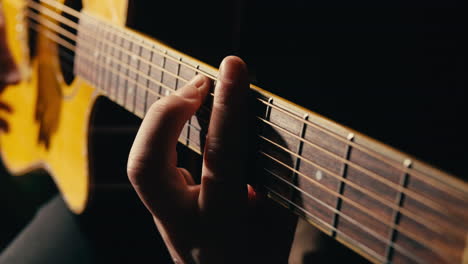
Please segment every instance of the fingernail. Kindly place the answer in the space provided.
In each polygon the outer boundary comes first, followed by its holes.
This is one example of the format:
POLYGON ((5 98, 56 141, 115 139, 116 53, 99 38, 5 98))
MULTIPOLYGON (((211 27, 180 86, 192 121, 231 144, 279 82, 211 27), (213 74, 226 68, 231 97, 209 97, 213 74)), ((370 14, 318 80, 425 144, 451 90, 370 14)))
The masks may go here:
POLYGON ((232 83, 234 82, 235 78, 234 73, 235 75, 235 73, 232 68, 233 67, 226 66, 226 60, 223 60, 220 66, 219 73, 219 78, 217 78, 223 81, 223 82, 232 83))
POLYGON ((182 97, 189 99, 198 99, 200 96, 200 92, 198 88, 202 87, 205 81, 204 77, 201 75, 197 75, 191 80, 189 82, 186 86, 181 89, 177 90, 175 94, 182 97), (194 89, 194 87, 196 88, 198 89, 194 89))
POLYGON ((232 84, 234 84, 240 81, 242 81, 238 78, 246 74, 246 67, 243 61, 238 58, 233 57, 229 56, 231 57, 226 57, 222 62, 220 66, 219 74, 218 79, 219 80, 225 83, 232 84))
POLYGON ((194 87, 199 88, 204 84, 205 80, 204 76, 202 75, 197 75, 188 83, 191 85, 196 86, 194 87))

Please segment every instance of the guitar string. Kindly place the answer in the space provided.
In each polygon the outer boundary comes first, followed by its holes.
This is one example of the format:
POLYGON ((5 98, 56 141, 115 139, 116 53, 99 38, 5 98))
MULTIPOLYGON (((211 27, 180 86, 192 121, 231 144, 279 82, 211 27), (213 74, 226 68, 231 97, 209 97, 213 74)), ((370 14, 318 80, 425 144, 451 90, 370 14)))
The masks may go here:
MULTIPOLYGON (((395 250, 400 253, 404 256, 414 260, 418 262, 423 263, 419 258, 410 252, 399 245, 392 242, 368 227, 365 226, 343 213, 336 213, 341 217, 347 220, 353 225, 377 239, 378 241, 382 242, 385 247, 391 247, 395 250)), ((272 187, 265 185, 266 189, 271 192, 275 195, 280 197, 282 201, 286 201, 289 207, 291 205, 298 209, 304 213, 306 218, 312 218, 316 223, 324 226, 330 230, 328 231, 333 231, 339 234, 339 233, 344 234, 349 237, 346 232, 340 231, 339 226, 335 227, 317 216, 313 214, 303 207, 276 191, 272 187)), ((326 208, 334 212, 339 211, 328 205, 317 198, 310 195, 306 195, 326 208)), ((368 249, 368 250, 373 252, 375 256, 383 262, 382 260, 386 258, 382 255, 381 255, 374 250, 365 245, 368 249)), ((270 171, 265 169, 268 173, 278 179, 287 183, 284 179, 270 171)), ((362 242, 359 242, 353 239, 354 241, 360 243, 362 246, 362 242)), ((444 260, 447 257, 441 256, 444 260)), ((296 187, 292 185, 288 184, 294 187, 296 187)))
MULTIPOLYGON (((365 232, 369 233, 384 243, 388 241, 386 239, 375 233, 375 231, 371 230, 363 225, 358 223, 353 219, 345 214, 335 209, 309 194, 305 193, 310 197, 319 203, 325 206, 330 210, 337 213, 341 217, 350 220, 351 224, 356 226, 365 232)), ((314 218, 316 222, 320 222, 330 228, 330 230, 335 230, 342 236, 346 236, 350 240, 357 242, 345 233, 341 231, 327 223, 323 222, 323 220, 313 215, 304 208, 298 205, 292 201, 286 198, 287 201, 297 208, 303 211, 310 217, 314 218)), ((417 259, 419 258, 409 253, 398 245, 391 245, 402 254, 412 259, 417 259)), ((366 246, 361 250, 363 250, 382 261, 384 257, 366 246)), ((72 58, 70 54, 66 53, 62 53, 62 54, 67 62, 68 69, 71 73, 72 58)), ((281 179, 286 183, 301 191, 304 193, 306 192, 282 179, 281 179)), ((268 186, 264 186, 271 192, 275 192, 278 196, 279 194, 273 189, 268 186)), ((181 138, 190 141, 190 139, 182 136, 181 138)), ((276 175, 275 175, 271 174, 275 177, 281 177, 276 175)))
MULTIPOLYGON (((353 163, 333 153, 328 152, 327 154, 330 155, 330 154, 344 163, 350 165, 350 166, 359 170, 365 174, 389 186, 393 189, 396 189, 397 191, 409 196, 422 203, 437 210, 445 212, 447 214, 458 214, 460 210, 453 209, 449 207, 439 205, 430 199, 411 190, 409 190, 389 180, 384 178, 377 174, 359 165, 353 163)), ((290 113, 279 108, 277 109, 293 117, 298 118, 290 113)), ((172 74, 175 78, 185 81, 187 80, 181 78, 176 75, 172 74)), ((269 105, 269 103, 263 100, 259 99, 258 100, 267 105, 269 105)), ((275 105, 270 104, 270 107, 278 108, 275 105)), ((313 126, 317 128, 321 128, 320 127, 312 123, 313 126)), ((347 142, 351 145, 353 145, 353 142, 347 142)), ((310 143, 306 140, 304 141, 310 145, 310 143)), ((91 34, 93 38, 97 38, 95 36, 91 34)), ((77 24, 71 21, 68 22, 72 23, 77 24)), ((122 49, 121 46, 117 48, 122 49)), ((303 119, 300 120, 302 123, 303 119)), ((73 26, 72 24, 68 26, 73 26)), ((110 43, 112 45, 116 44, 110 43)), ((128 53, 128 51, 124 51, 128 53)), ((177 62, 180 63, 180 61, 177 62)))
MULTIPOLYGON (((394 206, 389 206, 395 209, 399 209, 394 207, 394 206)), ((340 176, 334 175, 335 177, 339 177, 340 176)), ((405 214, 409 216, 409 213, 405 214)), ((387 204, 385 202, 382 203, 387 204)), ((412 218, 415 218, 415 217, 412 217, 412 218)), ((421 221, 418 221, 418 222, 421 222, 421 221)), ((422 223, 424 223, 423 221, 422 223)), ((404 211, 404 210, 401 210, 404 211)), ((429 226, 429 227, 431 227, 429 226)), ((133 80, 132 80, 133 81, 133 80)), ((374 197, 375 197, 375 196, 374 197)), ((374 198, 375 199, 375 198, 374 198)), ((404 209, 404 208, 403 209, 404 209)), ((427 226, 427 225, 426 225, 427 226)))
MULTIPOLYGON (((344 163, 349 165, 354 168, 375 179, 406 195, 407 195, 424 204, 440 211, 443 211, 447 214, 458 214, 460 211, 449 207, 442 206, 438 204, 426 197, 416 192, 407 189, 389 180, 384 178, 377 174, 359 165, 353 163, 333 153, 328 152, 327 154, 330 155, 330 154, 344 163)), ((295 118, 299 120, 299 117, 294 115, 289 112, 277 107, 277 106, 269 103, 263 100, 258 98, 259 101, 282 112, 295 118)), ((323 128, 312 123, 309 124, 323 131, 323 128)), ((174 77, 181 80, 186 81, 186 80, 178 76, 171 73, 174 77)), ((354 142, 346 142, 350 145, 355 147, 358 145, 354 145, 353 146, 354 142)), ((310 143, 306 140, 304 141, 310 145, 310 143)), ((129 52, 123 49, 126 53, 130 53, 129 52)), ((303 122, 303 118, 299 121, 303 122)), ((95 35, 90 34, 95 38, 95 35)), ((117 48, 122 49, 121 46, 117 48)), ((361 148, 357 147, 358 149, 362 150, 361 148)), ((160 68, 160 66, 154 66, 160 68)), ((75 22, 69 21, 71 23, 75 22)), ((110 43, 112 45, 116 44, 110 43)), ((181 61, 176 61, 179 63, 181 61)), ((58 14, 54 12, 56 15, 58 14)))
MULTIPOLYGON (((326 152, 326 153, 334 158, 359 170, 368 176, 377 180, 389 186, 394 189, 418 200, 423 203, 440 211, 444 211, 449 214, 454 212, 450 210, 447 210, 447 208, 432 202, 432 206, 428 199, 416 193, 412 193, 407 190, 406 193, 401 186, 383 178, 379 175, 370 171, 339 156, 329 151, 322 148, 321 150, 326 152), (420 196, 419 199, 417 197, 413 197, 415 194, 420 196)), ((165 89, 174 90, 167 86, 156 80, 146 77, 155 82, 159 85, 163 85, 165 89)), ((318 147, 319 146, 307 141, 303 141, 314 147, 318 147)), ((291 134, 300 140, 304 139, 300 138, 288 131, 287 132, 291 134)), ((140 76, 139 71, 131 70, 140 76)), ((113 60, 116 58, 109 57, 113 60)), ((120 66, 123 64, 119 62, 120 66)), ((181 80, 186 81, 185 78, 181 80)), ((123 66, 126 67, 125 63, 123 66)), ((205 109, 208 111, 210 109, 205 109)), ((131 68, 127 68, 127 70, 131 68)))
MULTIPOLYGON (((366 249, 368 250, 363 250, 367 253, 370 254, 376 258, 377 258, 382 261, 383 261, 383 256, 382 256, 378 254, 374 251, 370 249, 366 249)), ((294 204, 294 206, 295 206, 301 210, 305 211, 309 216, 314 218, 316 221, 320 221, 324 222, 321 219, 316 217, 309 213, 306 209, 294 204)), ((63 58, 68 62, 72 62, 72 57, 71 59, 70 54, 65 53, 63 58)), ((70 66, 68 69, 71 73, 71 63, 68 63, 66 64, 70 66)), ((185 138, 185 140, 189 140, 191 139, 185 138)), ((340 229, 338 233, 342 233, 340 229)), ((343 234, 341 235, 346 235, 343 231, 343 234)), ((269 191, 273 191, 275 190, 271 190, 269 191)), ((341 212, 338 213, 342 214, 341 212)), ((327 225, 326 222, 325 225, 327 225)), ((347 236, 347 237, 351 238, 348 236, 347 236)), ((37 28, 32 28, 35 29, 37 28)), ((270 187, 265 187, 268 188, 270 187)))
MULTIPOLYGON (((117 59, 110 54, 101 52, 98 56, 105 55, 110 55, 112 56, 104 57, 108 60, 112 60, 118 64, 123 68, 130 70, 137 75, 145 78, 149 80, 168 91, 176 92, 176 90, 169 86, 153 78, 149 75, 142 75, 138 69, 134 67, 127 67, 127 64, 123 63, 117 59)), ((54 31, 68 38, 76 43, 76 36, 72 36, 71 32, 65 30, 57 25, 52 23, 48 20, 44 21, 37 16, 33 13, 28 13, 27 16, 31 19, 33 19, 35 23, 40 23, 45 26, 54 31)), ((200 108, 208 112, 211 111, 204 105, 200 108)), ((74 44, 68 43, 66 48, 72 49, 71 46, 74 44)), ((84 43, 82 44, 88 47, 95 47, 84 43)), ((188 83, 188 80, 182 79, 180 80, 188 83)), ((159 66, 158 69, 164 69, 159 66)), ((167 69, 166 72, 170 72, 167 69)), ((159 96, 156 92, 155 94, 159 96)), ((76 48, 76 46, 72 48, 76 48)))
MULTIPOLYGON (((307 120, 304 120, 290 112, 286 111, 288 115, 289 115, 300 122, 313 126, 340 141, 364 152, 404 173, 407 173, 408 169, 401 166, 402 165, 366 147, 359 145, 354 142, 350 142, 341 136, 330 130, 322 127, 307 120)), ((77 11, 53 0, 39 0, 42 2, 50 6, 54 6, 60 10, 69 14, 77 18, 84 15, 91 19, 102 23, 101 24, 106 25, 111 28, 116 32, 120 32, 121 36, 131 42, 135 40, 130 39, 129 34, 125 32, 121 29, 98 18, 77 11)), ((466 196, 466 190, 459 189, 461 186, 451 184, 450 187, 447 185, 448 183, 440 180, 431 175, 415 170, 411 170, 411 176, 415 176, 415 178, 421 178, 434 187, 439 188, 443 187, 445 192, 453 194, 453 190, 446 189, 451 187, 461 192, 454 194, 463 200, 468 199, 466 196)), ((162 56, 174 61, 174 62, 182 64, 192 69, 197 72, 213 79, 216 77, 202 71, 194 66, 176 59, 146 43, 142 43, 137 45, 145 46, 151 50, 160 53, 162 56)), ((282 109, 275 105, 273 105, 270 107, 282 109)), ((421 198, 427 198, 430 203, 430 199, 421 195, 421 198)), ((418 196, 417 192, 412 194, 418 196)), ((137 38, 139 36, 133 36, 137 38)), ((268 103, 265 100, 264 103, 268 103)))
MULTIPOLYGON (((409 237, 417 242, 420 243, 428 248, 432 248, 430 246, 426 245, 426 243, 419 241, 418 240, 413 238, 413 235, 408 235, 408 237, 409 237)), ((388 223, 382 222, 384 224, 391 227, 388 223)), ((403 234, 406 234, 407 235, 407 233, 403 231, 399 231, 403 234)), ((305 177, 309 180, 307 176, 306 175, 302 175, 305 177)), ((346 198, 343 200, 347 201, 348 200, 345 196, 344 198, 346 198)), ((377 219, 374 215, 369 215, 371 216, 377 219)), ((188 138, 184 138, 189 141, 191 140, 188 138)), ((294 169, 290 168, 288 169, 292 170, 294 169)), ((195 127, 193 127, 196 129, 199 129, 195 127)), ((352 201, 351 199, 350 201, 352 201)), ((367 213, 366 211, 365 213, 367 213)))

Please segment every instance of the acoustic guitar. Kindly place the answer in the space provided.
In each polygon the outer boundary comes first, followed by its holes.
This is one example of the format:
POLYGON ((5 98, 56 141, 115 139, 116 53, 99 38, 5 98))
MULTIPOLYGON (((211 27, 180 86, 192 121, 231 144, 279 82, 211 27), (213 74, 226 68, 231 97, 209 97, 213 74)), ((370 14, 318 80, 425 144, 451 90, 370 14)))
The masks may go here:
MULTIPOLYGON (((93 142, 90 135, 99 131, 94 124, 97 105, 104 99, 142 118, 151 104, 181 87, 195 75, 200 74, 216 79, 217 69, 127 26, 127 14, 132 5, 125 0, 101 1, 70 1, 44 0, 36 1, 4 0, 2 4, 6 18, 9 44, 23 76, 22 82, 5 90, 0 99, 13 108, 14 113, 1 115, 9 123, 9 131, 0 134, 1 156, 8 170, 17 175, 39 168, 45 169, 51 174, 69 207, 76 213, 83 213, 97 184, 92 169, 95 161, 91 150, 97 142, 93 142)), ((255 104, 256 136, 258 143, 255 163, 259 173, 256 183, 268 190, 269 197, 348 247, 375 263, 468 263, 468 186, 466 182, 379 142, 251 84, 255 104)), ((201 155, 210 108, 204 105, 186 124, 179 138, 180 143, 201 155)))

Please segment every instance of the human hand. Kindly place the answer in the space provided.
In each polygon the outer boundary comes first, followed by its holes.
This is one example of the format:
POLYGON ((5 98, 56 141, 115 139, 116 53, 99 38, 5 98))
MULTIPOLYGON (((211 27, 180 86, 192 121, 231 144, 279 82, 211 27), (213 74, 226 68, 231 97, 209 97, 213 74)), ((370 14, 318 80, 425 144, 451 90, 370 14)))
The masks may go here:
POLYGON ((274 203, 262 193, 246 184, 246 176, 249 172, 246 167, 246 160, 248 149, 246 145, 247 133, 244 120, 249 113, 244 103, 248 96, 248 75, 245 63, 237 57, 228 57, 223 60, 215 90, 212 112, 204 151, 201 184, 196 186, 191 175, 186 169, 176 167, 177 160, 176 145, 181 130, 186 122, 202 104, 210 89, 211 84, 208 78, 199 75, 183 88, 152 105, 142 123, 131 150, 128 162, 128 176, 137 193, 150 212, 175 262, 192 263, 259 263, 286 263, 293 237, 296 219, 284 209, 274 203))

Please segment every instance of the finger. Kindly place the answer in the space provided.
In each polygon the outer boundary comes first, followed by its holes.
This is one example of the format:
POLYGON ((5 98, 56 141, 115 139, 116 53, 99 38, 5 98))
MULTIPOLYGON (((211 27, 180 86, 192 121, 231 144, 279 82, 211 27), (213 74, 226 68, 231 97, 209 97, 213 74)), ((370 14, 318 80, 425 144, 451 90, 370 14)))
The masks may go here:
POLYGON ((148 111, 140 127, 130 152, 127 167, 128 176, 130 181, 140 197, 148 208, 152 211, 157 209, 160 204, 168 203, 167 199, 177 199, 182 191, 183 193, 186 186, 184 177, 178 170, 176 166, 177 159, 176 154, 176 146, 179 135, 185 123, 195 112, 200 106, 209 89, 210 83, 207 78, 199 75, 184 87, 180 89, 175 93, 160 100, 152 105, 148 111))
POLYGON ((188 185, 194 185, 196 184, 194 180, 192 175, 191 174, 187 169, 183 168, 179 168, 179 172, 184 176, 185 182, 188 185))
POLYGON ((220 67, 220 71, 216 86, 211 117, 205 146, 204 157, 204 162, 202 172, 202 182, 200 200, 200 207, 212 208, 216 211, 220 207, 227 206, 235 204, 239 205, 246 197, 246 185, 243 177, 244 171, 242 159, 245 155, 247 149, 245 145, 246 133, 244 118, 246 117, 246 109, 244 103, 247 97, 248 87, 248 79, 247 68, 245 64, 240 58, 231 56, 224 59, 220 67))

